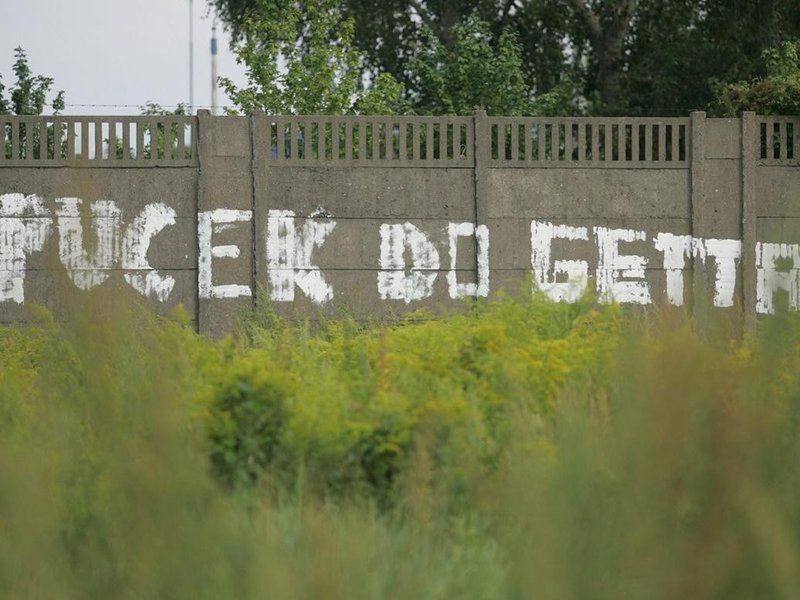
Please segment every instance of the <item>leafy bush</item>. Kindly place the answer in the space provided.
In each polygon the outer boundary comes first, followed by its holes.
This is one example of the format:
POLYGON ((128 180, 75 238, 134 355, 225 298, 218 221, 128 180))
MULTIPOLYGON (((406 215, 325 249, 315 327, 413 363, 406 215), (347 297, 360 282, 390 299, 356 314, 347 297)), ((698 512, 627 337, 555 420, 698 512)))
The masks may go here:
POLYGON ((286 392, 280 382, 256 365, 251 365, 246 374, 238 369, 216 390, 211 411, 212 417, 209 421, 210 458, 217 475, 230 485, 254 483, 269 467, 274 466, 274 460, 280 451, 286 418, 286 392))
POLYGON ((701 336, 684 314, 670 310, 628 314, 614 306, 550 304, 542 299, 492 301, 446 317, 416 316, 398 323, 371 327, 345 320, 293 325, 257 314, 239 336, 216 343, 200 338, 178 320, 157 319, 125 298, 111 315, 100 308, 102 297, 82 296, 81 310, 57 322, 44 315, 38 327, 0 329, 0 588, 8 597, 264 597, 399 598, 618 597, 767 598, 793 597, 800 577, 800 318, 782 314, 763 322, 758 335, 737 340, 720 334, 701 336))
POLYGON ((786 42, 779 47, 766 50, 762 56, 766 65, 766 76, 747 82, 742 82, 724 85, 718 84, 712 111, 721 116, 736 116, 743 111, 752 111, 764 115, 800 115, 800 42, 786 42))

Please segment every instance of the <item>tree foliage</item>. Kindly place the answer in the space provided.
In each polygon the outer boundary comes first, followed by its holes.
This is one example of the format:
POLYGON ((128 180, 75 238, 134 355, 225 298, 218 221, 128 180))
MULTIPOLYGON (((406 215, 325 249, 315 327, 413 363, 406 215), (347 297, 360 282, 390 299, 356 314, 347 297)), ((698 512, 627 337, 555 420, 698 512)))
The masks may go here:
POLYGON ((526 115, 544 112, 574 112, 570 102, 571 94, 551 95, 540 98, 532 98, 526 79, 522 61, 522 50, 516 35, 505 31, 494 44, 488 23, 473 15, 452 29, 452 41, 447 46, 429 29, 425 30, 429 40, 423 40, 424 48, 409 63, 410 78, 414 92, 414 106, 421 112, 428 114, 468 114, 476 108, 485 109, 489 114, 506 115, 526 115))
MULTIPOLYGON (((477 90, 469 95, 463 87, 449 92, 442 105, 432 103, 432 89, 445 81, 452 86, 465 61, 455 49, 464 47, 458 33, 477 19, 487 22, 488 39, 481 40, 499 56, 506 58, 510 35, 516 36, 517 53, 525 89, 520 101, 549 94, 532 109, 534 113, 544 107, 559 107, 567 94, 571 110, 579 106, 594 114, 683 114, 712 104, 717 86, 765 76, 767 66, 762 52, 800 36, 800 11, 796 0, 481 0, 340 0, 322 4, 335 5, 339 25, 362 55, 359 68, 369 74, 368 81, 378 81, 378 74, 389 74, 404 86, 405 94, 416 110, 444 112, 460 98, 477 105, 497 105, 497 92, 479 80, 471 83, 477 90), (433 71, 419 71, 430 66, 432 56, 455 64, 440 62, 433 71)), ((265 0, 214 0, 214 5, 239 41, 254 33, 248 25, 248 14, 281 21, 280 11, 264 12, 265 0)))
POLYGON ((800 114, 800 42, 787 42, 778 48, 764 51, 764 60, 767 66, 766 75, 753 80, 718 86, 714 106, 714 112, 722 116, 735 116, 744 111, 754 111, 762 115, 800 114))
POLYGON ((642 0, 629 46, 630 57, 627 61, 623 87, 627 112, 637 114, 686 114, 689 110, 706 108, 712 103, 719 85, 749 80, 765 76, 767 67, 763 51, 800 37, 800 7, 796 0, 677 0, 670 2, 642 0))
MULTIPOLYGON (((15 62, 12 68, 16 81, 14 85, 8 89, 8 96, 5 95, 5 88, 0 75, 0 114, 31 115, 41 115, 48 104, 48 96, 54 84, 54 78, 41 75, 34 75, 29 65, 27 54, 22 47, 16 47, 15 52, 15 62)), ((55 96, 50 102, 49 106, 56 114, 65 108, 65 94, 62 90, 57 92, 55 96)))
POLYGON ((391 76, 386 74, 376 78, 370 87, 365 86, 362 79, 363 55, 353 45, 354 23, 342 14, 338 0, 299 2, 283 0, 258 0, 242 22, 240 41, 235 45, 238 61, 247 67, 248 86, 239 89, 230 79, 221 78, 221 84, 238 108, 246 112, 261 110, 277 114, 337 114, 377 110, 394 112, 403 108, 403 90, 391 76))

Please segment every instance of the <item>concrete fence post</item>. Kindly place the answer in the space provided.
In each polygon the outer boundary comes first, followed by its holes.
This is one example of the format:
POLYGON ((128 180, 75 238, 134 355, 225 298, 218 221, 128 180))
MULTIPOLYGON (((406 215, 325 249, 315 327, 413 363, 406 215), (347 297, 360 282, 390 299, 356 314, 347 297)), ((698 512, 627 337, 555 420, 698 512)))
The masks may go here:
POLYGON ((254 244, 253 227, 253 168, 252 123, 250 117, 228 116, 212 116, 208 110, 198 111, 199 145, 199 172, 197 193, 198 287, 198 331, 216 337, 232 331, 235 319, 244 310, 252 307, 255 283, 253 253, 254 244))
POLYGON ((742 225, 741 229, 742 249, 741 265, 743 288, 743 305, 745 330, 749 332, 754 331, 756 324, 756 251, 757 224, 756 215, 754 179, 758 148, 758 141, 756 116, 754 112, 747 111, 742 113, 741 122, 741 205, 742 225))
MULTIPOLYGON (((487 199, 488 195, 488 167, 491 155, 491 137, 488 125, 487 114, 485 110, 479 109, 473 113, 473 162, 474 200, 475 224, 476 228, 481 225, 489 227, 489 220, 487 199)), ((479 254, 476 248, 476 279, 478 276, 479 262, 479 254)), ((492 262, 492 254, 490 250, 489 257, 489 269, 491 274, 492 262)))
MULTIPOLYGON (((693 111, 691 115, 690 173, 690 232, 693 237, 697 237, 702 228, 701 223, 703 203, 705 199, 705 165, 706 143, 706 113, 702 111, 693 111)), ((697 255, 692 257, 692 277, 690 309, 693 316, 700 317, 701 307, 705 306, 704 298, 705 282, 702 263, 697 255)))
MULTIPOLYGON (((271 131, 271 117, 261 110, 257 110, 251 116, 251 145, 252 151, 251 166, 252 188, 252 208, 253 218, 252 222, 253 258, 253 290, 254 306, 257 310, 259 306, 259 287, 266 285, 267 275, 265 268, 266 251, 264 238, 269 210, 264 200, 268 191, 270 162, 278 156, 273 154, 271 131)), ((281 134, 276 130, 276 136, 281 134)))

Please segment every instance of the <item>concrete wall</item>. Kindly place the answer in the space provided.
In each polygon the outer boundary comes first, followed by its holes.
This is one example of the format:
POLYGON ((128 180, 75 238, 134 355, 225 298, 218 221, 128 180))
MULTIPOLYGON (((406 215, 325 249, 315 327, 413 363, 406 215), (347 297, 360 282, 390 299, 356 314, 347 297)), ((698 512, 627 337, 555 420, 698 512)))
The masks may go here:
POLYGON ((424 307, 448 307, 501 290, 528 294, 533 286, 567 302, 589 288, 609 302, 687 304, 696 312, 724 311, 750 325, 781 302, 800 307, 800 118, 764 118, 748 113, 740 119, 708 119, 701 112, 682 119, 584 118, 414 117, 215 117, 203 112, 196 117, 0 117, 5 152, 0 154, 0 321, 26 321, 32 303, 58 311, 64 288, 128 287, 138 291, 162 312, 182 303, 201 331, 217 335, 229 330, 237 312, 263 300, 288 317, 322 314, 385 317, 424 307))

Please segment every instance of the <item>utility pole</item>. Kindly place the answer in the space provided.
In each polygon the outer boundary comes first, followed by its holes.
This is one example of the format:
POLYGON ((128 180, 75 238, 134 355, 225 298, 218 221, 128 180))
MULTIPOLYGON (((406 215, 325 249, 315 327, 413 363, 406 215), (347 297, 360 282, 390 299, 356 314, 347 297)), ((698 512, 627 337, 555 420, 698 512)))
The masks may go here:
POLYGON ((189 114, 194 115, 194 35, 193 12, 193 0, 189 0, 189 114))
POLYGON ((216 115, 218 111, 218 93, 217 70, 217 58, 218 44, 216 35, 217 25, 217 18, 215 17, 212 23, 211 52, 211 114, 216 115))

